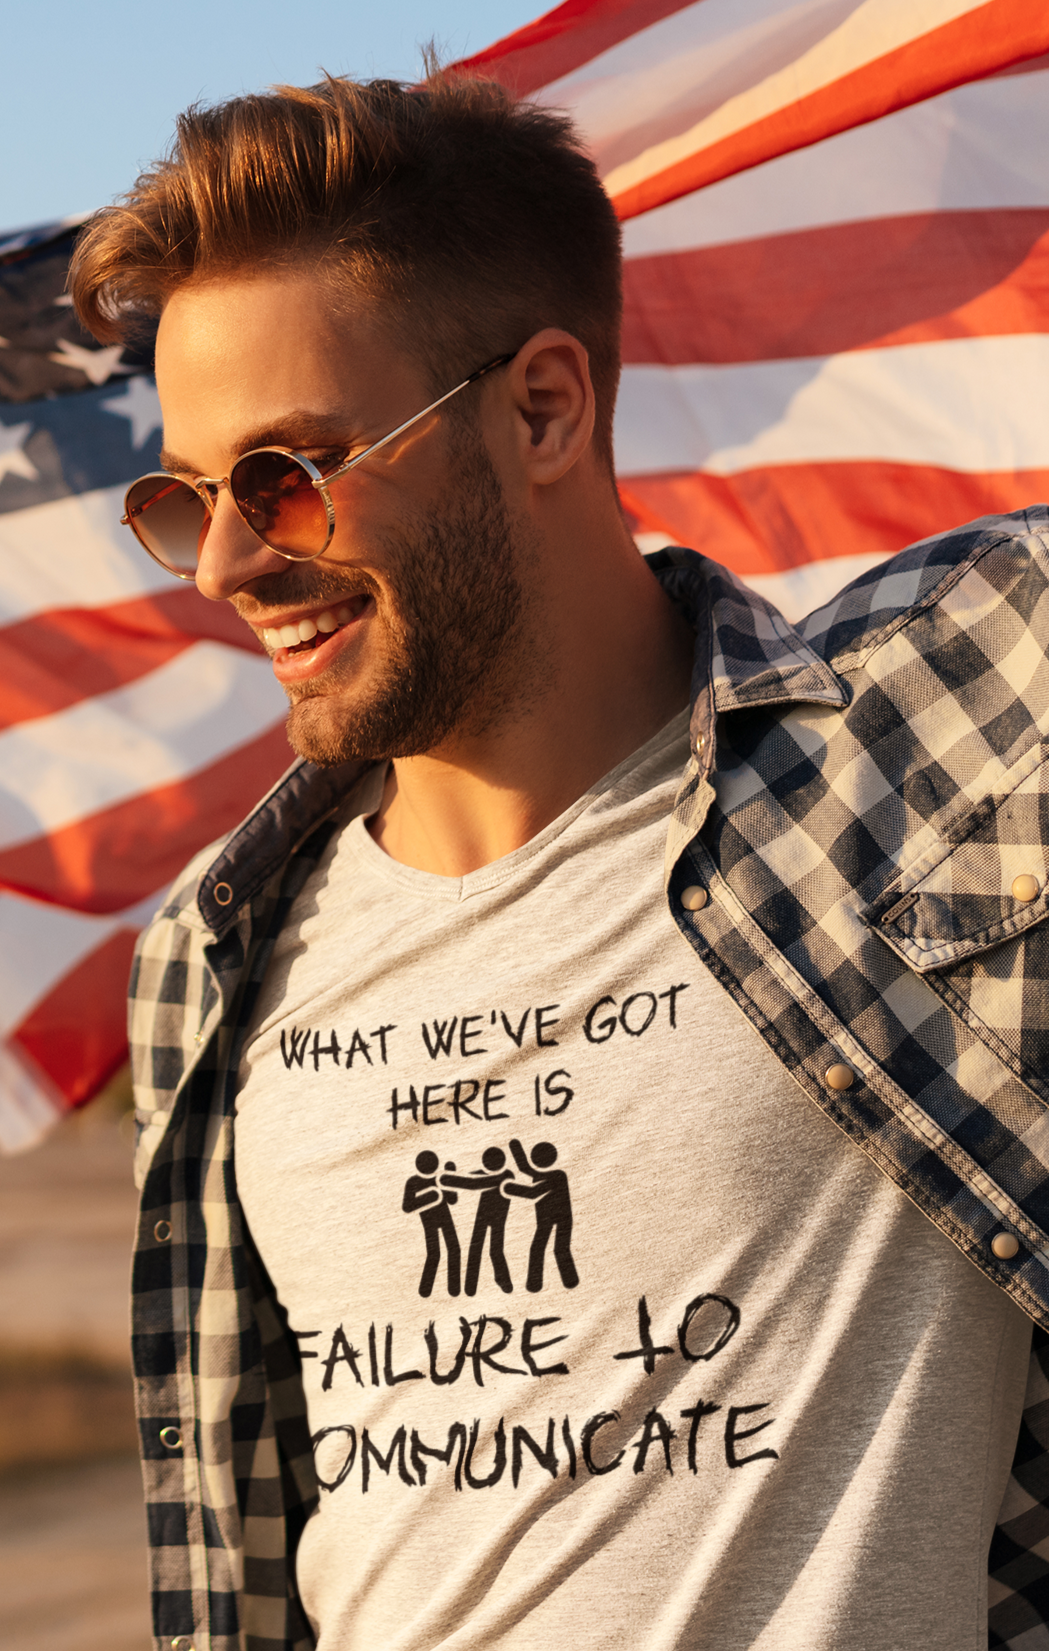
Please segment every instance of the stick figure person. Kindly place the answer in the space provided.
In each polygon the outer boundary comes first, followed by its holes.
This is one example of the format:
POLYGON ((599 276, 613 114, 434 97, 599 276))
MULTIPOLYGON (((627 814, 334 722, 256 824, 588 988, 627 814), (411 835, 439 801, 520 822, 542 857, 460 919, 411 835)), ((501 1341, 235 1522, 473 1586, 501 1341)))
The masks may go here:
POLYGON ((449 1296, 457 1296, 460 1292, 461 1252, 453 1218, 449 1206, 457 1202, 457 1194, 438 1187, 435 1173, 439 1165, 438 1155, 431 1151, 421 1151, 416 1158, 415 1167, 419 1173, 409 1178, 405 1186, 402 1210, 406 1213, 420 1212, 426 1245, 426 1256, 419 1287, 419 1295, 427 1298, 431 1294, 440 1262, 440 1237, 444 1236, 447 1259, 447 1288, 449 1296))
POLYGON ((490 1255, 495 1282, 504 1293, 512 1293, 513 1287, 504 1251, 504 1237, 509 1204, 503 1192, 503 1183, 510 1179, 513 1172, 505 1168, 507 1156, 499 1147, 490 1147, 482 1154, 482 1167, 487 1173, 476 1172, 469 1175, 441 1175, 442 1186, 480 1191, 470 1243, 466 1269, 465 1292, 469 1297, 476 1294, 485 1239, 490 1234, 490 1255))
POLYGON ((537 1293, 543 1286, 545 1250, 552 1234, 554 1242, 553 1251, 563 1286, 570 1289, 577 1286, 579 1279, 570 1246, 573 1221, 567 1176, 563 1170, 552 1168, 558 1156, 556 1147, 548 1142, 539 1143, 532 1149, 531 1162, 517 1139, 510 1141, 510 1148, 519 1171, 530 1178, 531 1186, 512 1181, 505 1189, 509 1195, 533 1199, 536 1205, 536 1229, 530 1248, 526 1290, 537 1293))

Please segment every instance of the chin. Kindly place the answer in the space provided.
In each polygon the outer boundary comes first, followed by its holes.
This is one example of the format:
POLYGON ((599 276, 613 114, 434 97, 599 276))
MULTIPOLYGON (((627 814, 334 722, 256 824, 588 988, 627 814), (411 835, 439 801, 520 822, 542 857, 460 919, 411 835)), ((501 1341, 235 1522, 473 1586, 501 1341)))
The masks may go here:
POLYGON ((357 719, 340 715, 329 699, 305 698, 291 708, 286 727, 288 740, 295 754, 321 767, 333 767, 355 758, 369 757, 373 753, 361 749, 356 726, 357 719))
POLYGON ((365 705, 349 706, 334 696, 305 697, 292 707, 287 724, 287 736, 295 753, 320 767, 337 767, 349 761, 383 761, 419 755, 433 748, 447 733, 455 715, 448 716, 449 707, 444 707, 444 715, 419 716, 419 705, 408 687, 404 693, 377 695, 365 705))

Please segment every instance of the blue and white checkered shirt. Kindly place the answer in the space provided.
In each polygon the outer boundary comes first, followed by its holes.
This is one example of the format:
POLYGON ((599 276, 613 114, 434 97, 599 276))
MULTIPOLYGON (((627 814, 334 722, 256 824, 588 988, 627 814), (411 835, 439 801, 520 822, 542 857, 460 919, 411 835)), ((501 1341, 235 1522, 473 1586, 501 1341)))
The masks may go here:
MULTIPOLYGON (((649 563, 697 630, 690 757, 667 833, 666 898, 682 933, 806 1093, 943 1232, 1036 1321, 1031 1376, 1014 1469, 990 1556, 990 1646, 1049 1650, 1049 856, 1049 509, 1041 505, 927 540, 871 571, 796 629, 713 562, 682 549, 659 552, 649 563)), ((152 1544, 156 1651, 288 1651, 313 1645, 294 1587, 293 1552, 317 1494, 296 1346, 242 1221, 233 1171, 232 1136, 240 1046, 278 931, 334 829, 333 813, 361 766, 324 771, 298 762, 226 842, 198 857, 140 942, 133 975, 130 1023, 143 1199, 133 1281, 135 1366, 152 1544)))

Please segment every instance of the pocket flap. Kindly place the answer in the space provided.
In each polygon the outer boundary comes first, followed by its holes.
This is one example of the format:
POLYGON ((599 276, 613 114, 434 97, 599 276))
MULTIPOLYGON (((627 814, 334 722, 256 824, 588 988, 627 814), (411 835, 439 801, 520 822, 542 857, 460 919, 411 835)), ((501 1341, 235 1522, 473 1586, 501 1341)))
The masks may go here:
POLYGON ((1019 766, 1018 784, 1003 786, 959 818, 940 842, 861 913, 862 918, 918 972, 942 969, 1017 936, 1049 916, 1049 767, 1044 750, 1029 754, 1019 766))

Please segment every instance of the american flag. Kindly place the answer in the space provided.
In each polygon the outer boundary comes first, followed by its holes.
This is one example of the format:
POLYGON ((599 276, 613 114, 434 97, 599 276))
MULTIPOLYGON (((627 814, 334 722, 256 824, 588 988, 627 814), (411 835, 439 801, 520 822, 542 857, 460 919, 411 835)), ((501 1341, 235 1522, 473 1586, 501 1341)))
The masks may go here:
MULTIPOLYGON (((626 313, 616 449, 622 496, 643 547, 670 541, 701 547, 797 618, 875 562, 929 532, 1049 495, 1049 12, 1022 0, 571 0, 462 65, 576 116, 624 224, 626 313)), ((118 522, 124 485, 157 463, 159 408, 146 357, 96 345, 79 331, 62 291, 76 222, 0 240, 0 1146, 29 1146, 64 1111, 89 1099, 124 1060, 123 992, 134 936, 188 856, 234 823, 287 764, 282 697, 246 626, 153 566, 118 522)))

